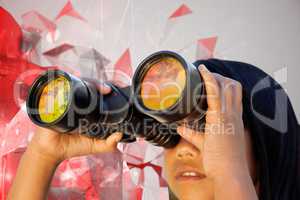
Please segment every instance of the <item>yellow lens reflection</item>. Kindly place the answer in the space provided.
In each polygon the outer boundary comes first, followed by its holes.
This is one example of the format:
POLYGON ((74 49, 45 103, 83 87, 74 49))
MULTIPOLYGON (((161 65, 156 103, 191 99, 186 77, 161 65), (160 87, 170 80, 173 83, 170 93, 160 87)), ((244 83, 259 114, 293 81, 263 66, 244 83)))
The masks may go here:
POLYGON ((44 87, 40 97, 40 99, 38 103, 39 114, 42 121, 46 123, 50 123, 53 122, 59 118, 65 111, 67 107, 69 101, 70 85, 69 81, 64 77, 63 76, 59 76, 59 77, 53 80, 52 80, 44 87))
POLYGON ((164 110, 169 108, 176 103, 181 96, 185 86, 186 82, 186 75, 185 70, 181 63, 176 59, 172 57, 164 57, 159 60, 152 65, 146 73, 142 80, 141 87, 141 93, 140 93, 142 101, 145 107, 152 110, 164 110))

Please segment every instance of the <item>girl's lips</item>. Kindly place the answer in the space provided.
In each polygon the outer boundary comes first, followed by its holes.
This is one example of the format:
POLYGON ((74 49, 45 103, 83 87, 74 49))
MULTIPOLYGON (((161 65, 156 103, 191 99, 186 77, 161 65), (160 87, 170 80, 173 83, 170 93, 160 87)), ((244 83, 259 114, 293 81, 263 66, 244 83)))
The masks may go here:
POLYGON ((181 171, 176 174, 175 179, 179 181, 193 181, 200 180, 205 178, 207 177, 203 174, 199 172, 192 170, 183 170, 185 171, 181 171))

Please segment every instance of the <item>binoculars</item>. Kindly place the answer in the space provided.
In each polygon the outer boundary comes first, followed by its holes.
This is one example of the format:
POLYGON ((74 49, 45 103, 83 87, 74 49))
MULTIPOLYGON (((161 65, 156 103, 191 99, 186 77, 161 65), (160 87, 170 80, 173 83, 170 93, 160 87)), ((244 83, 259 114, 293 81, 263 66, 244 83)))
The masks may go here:
POLYGON ((31 87, 28 96, 26 104, 29 117, 36 125, 51 129, 62 133, 77 134, 77 133, 101 139, 105 139, 111 134, 118 131, 124 133, 121 142, 134 142, 138 136, 153 144, 159 146, 166 148, 172 148, 179 142, 180 138, 176 130, 177 126, 182 125, 188 126, 196 130, 202 130, 205 122, 205 113, 207 109, 205 86, 201 76, 196 67, 188 62, 180 55, 174 52, 168 51, 160 51, 149 56, 142 61, 137 68, 133 77, 131 85, 123 88, 117 86, 110 83, 106 83, 111 87, 112 91, 108 94, 102 95, 97 88, 95 83, 77 77, 60 70, 49 70, 37 78, 31 87))

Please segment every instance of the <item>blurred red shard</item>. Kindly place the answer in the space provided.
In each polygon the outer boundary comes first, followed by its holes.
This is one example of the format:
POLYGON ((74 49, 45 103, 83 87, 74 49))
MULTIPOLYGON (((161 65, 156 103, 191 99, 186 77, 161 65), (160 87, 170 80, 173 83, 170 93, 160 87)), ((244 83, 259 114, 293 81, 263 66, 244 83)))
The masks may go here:
POLYGON ((69 0, 59 13, 55 19, 56 20, 57 20, 64 16, 68 16, 79 19, 79 20, 86 21, 74 8, 71 2, 69 0))
POLYGON ((170 15, 169 19, 177 18, 183 16, 187 15, 192 13, 192 11, 187 5, 183 4, 178 8, 170 15))

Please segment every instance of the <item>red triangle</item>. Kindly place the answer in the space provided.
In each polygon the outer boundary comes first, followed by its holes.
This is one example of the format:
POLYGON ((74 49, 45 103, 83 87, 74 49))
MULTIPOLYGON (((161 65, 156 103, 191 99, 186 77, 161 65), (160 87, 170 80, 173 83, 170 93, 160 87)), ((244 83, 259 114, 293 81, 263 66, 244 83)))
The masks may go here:
POLYGON ((173 12, 173 14, 168 18, 170 19, 179 17, 192 13, 192 11, 189 7, 184 4, 182 4, 178 9, 173 12))
MULTIPOLYGON (((33 21, 29 21, 30 19, 33 20, 33 18, 37 18, 42 24, 49 32, 54 32, 56 29, 56 25, 50 20, 38 12, 34 10, 27 12, 23 14, 22 13, 22 17, 26 25, 26 29, 28 25, 30 22, 32 27, 34 27, 33 21)), ((38 30, 42 32, 44 30, 38 30)), ((39 26, 38 28, 40 28, 39 26)))
POLYGON ((57 20, 62 17, 64 16, 68 16, 76 18, 83 21, 86 21, 74 8, 71 2, 69 0, 67 3, 60 12, 55 19, 56 20, 57 20))
POLYGON ((198 41, 198 45, 202 45, 209 51, 212 53, 213 53, 216 45, 217 37, 215 36, 216 37, 212 37, 200 39, 198 41))
POLYGON ((115 66, 115 70, 119 70, 123 72, 129 76, 130 77, 132 77, 133 72, 132 71, 131 60, 129 48, 122 54, 122 55, 116 63, 115 66))
POLYGON ((65 52, 72 49, 74 50, 74 46, 67 43, 63 43, 63 44, 56 47, 45 52, 43 52, 43 55, 47 56, 54 57, 58 56, 64 52, 65 52))
POLYGON ((126 86, 129 84, 130 80, 127 79, 130 78, 131 78, 133 74, 132 66, 131 65, 131 60, 130 51, 131 50, 127 49, 126 50, 118 60, 114 66, 114 69, 113 82, 117 85, 121 87, 126 86))

